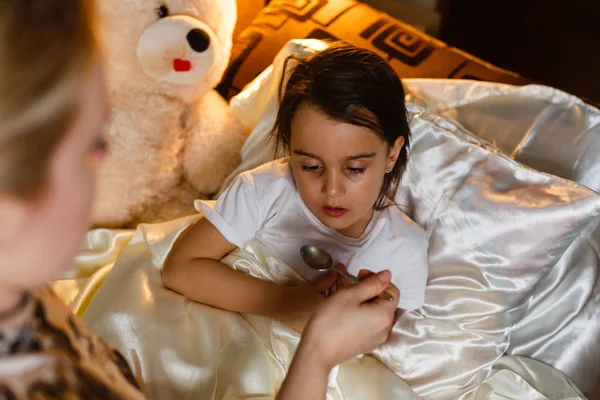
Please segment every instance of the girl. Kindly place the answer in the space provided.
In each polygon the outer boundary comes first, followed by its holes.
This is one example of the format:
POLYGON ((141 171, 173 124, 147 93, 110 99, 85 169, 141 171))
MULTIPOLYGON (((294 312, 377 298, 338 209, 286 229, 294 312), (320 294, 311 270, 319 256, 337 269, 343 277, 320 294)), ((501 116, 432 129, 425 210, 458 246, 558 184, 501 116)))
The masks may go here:
POLYGON ((353 274, 366 265, 377 271, 393 270, 393 282, 400 289, 399 308, 407 310, 419 308, 423 304, 427 275, 427 243, 423 230, 396 207, 392 201, 406 164, 410 136, 402 83, 390 65, 373 52, 339 43, 311 57, 294 58, 295 65, 283 90, 274 130, 275 150, 284 150, 289 156, 240 175, 220 197, 213 208, 207 203, 197 200, 196 205, 205 215, 187 234, 173 251, 163 271, 163 281, 166 286, 194 300, 220 308, 257 314, 280 320, 301 332, 315 309, 325 298, 319 293, 331 286, 336 277, 330 275, 322 279, 302 261, 300 251, 301 245, 314 244, 327 250, 353 274), (219 262, 228 252, 254 238, 278 252, 282 259, 311 283, 290 287, 263 282, 234 271, 219 262))
MULTIPOLYGON (((96 167, 107 152, 101 133, 106 111, 102 69, 93 30, 94 23, 93 0, 0 0, 0 175, 0 332, 0 399, 141 399, 145 398, 123 357, 100 339, 43 284, 59 275, 78 251, 84 235, 89 226, 96 167)), ((331 367, 355 355, 369 351, 386 340, 392 325, 394 309, 384 302, 364 302, 385 290, 390 277, 383 273, 339 294, 317 313, 307 330, 278 399, 309 398, 325 398, 327 376, 331 367), (369 321, 371 330, 357 329, 365 319, 369 321)))

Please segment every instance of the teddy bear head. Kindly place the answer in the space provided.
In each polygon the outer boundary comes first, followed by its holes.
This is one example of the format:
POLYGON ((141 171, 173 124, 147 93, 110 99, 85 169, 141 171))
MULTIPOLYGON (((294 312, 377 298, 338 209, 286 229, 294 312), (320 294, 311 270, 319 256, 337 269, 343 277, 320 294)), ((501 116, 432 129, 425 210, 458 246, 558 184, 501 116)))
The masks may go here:
POLYGON ((232 45, 232 37, 237 15, 236 0, 104 0, 96 2, 100 10, 101 41, 107 63, 109 82, 112 88, 119 90, 124 88, 145 93, 158 93, 188 101, 201 96, 218 84, 228 64, 232 45))

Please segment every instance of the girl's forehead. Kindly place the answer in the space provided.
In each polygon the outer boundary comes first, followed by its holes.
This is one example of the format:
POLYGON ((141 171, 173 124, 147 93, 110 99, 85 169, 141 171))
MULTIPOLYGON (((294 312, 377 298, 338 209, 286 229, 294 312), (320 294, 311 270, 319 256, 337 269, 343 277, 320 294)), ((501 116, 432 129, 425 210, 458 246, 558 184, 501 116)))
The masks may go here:
POLYGON ((291 126, 291 143, 292 147, 307 147, 324 150, 328 148, 335 148, 339 151, 354 152, 358 149, 363 152, 373 152, 385 146, 385 142, 374 132, 368 128, 336 120, 313 107, 301 107, 294 116, 291 126))

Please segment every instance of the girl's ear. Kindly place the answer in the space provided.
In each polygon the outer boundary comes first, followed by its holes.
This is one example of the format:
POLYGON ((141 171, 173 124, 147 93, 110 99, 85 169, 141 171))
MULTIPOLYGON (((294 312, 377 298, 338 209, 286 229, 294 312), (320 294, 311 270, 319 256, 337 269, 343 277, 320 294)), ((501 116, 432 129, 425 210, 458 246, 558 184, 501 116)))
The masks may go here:
POLYGON ((391 171, 395 165, 396 162, 405 143, 405 139, 403 136, 399 136, 396 140, 393 146, 391 147, 389 155, 388 168, 391 171))

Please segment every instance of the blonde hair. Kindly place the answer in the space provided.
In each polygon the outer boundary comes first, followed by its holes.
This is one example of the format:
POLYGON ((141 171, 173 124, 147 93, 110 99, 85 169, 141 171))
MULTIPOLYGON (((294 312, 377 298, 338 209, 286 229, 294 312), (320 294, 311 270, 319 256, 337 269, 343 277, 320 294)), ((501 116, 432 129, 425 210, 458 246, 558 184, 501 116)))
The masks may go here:
POLYGON ((53 153, 72 124, 76 115, 81 87, 95 57, 97 45, 94 33, 93 0, 0 0, 0 192, 4 191, 24 195, 37 190, 44 186, 47 168, 53 153))

